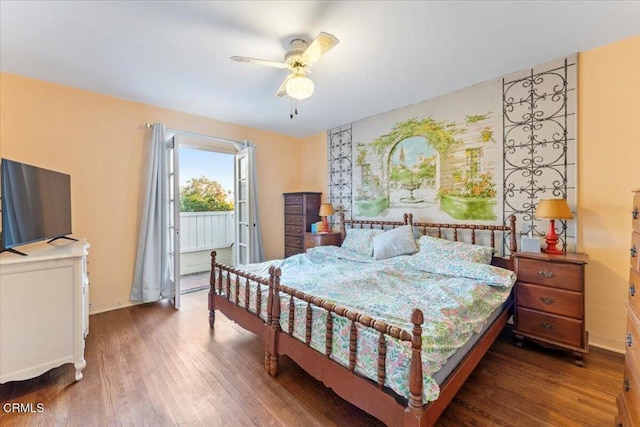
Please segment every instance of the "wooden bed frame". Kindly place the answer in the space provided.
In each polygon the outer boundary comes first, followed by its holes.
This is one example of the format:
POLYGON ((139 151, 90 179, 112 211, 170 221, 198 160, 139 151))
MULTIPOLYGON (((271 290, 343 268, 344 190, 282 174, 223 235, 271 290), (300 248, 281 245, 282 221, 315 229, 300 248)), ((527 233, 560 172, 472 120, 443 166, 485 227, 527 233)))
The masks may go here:
MULTIPOLYGON (((245 329, 257 334, 265 348, 265 368, 271 376, 277 375, 279 355, 286 355, 311 375, 321 381, 341 397, 391 426, 432 426, 445 409, 505 326, 510 316, 512 301, 511 296, 504 310, 441 385, 438 400, 422 404, 423 380, 421 357, 423 313, 418 309, 413 310, 411 321, 413 327, 411 331, 401 329, 357 312, 280 284, 281 270, 272 266, 269 270, 269 278, 265 279, 216 262, 216 252, 213 250, 209 297, 209 326, 214 328, 216 309, 245 329), (312 305, 350 320, 350 342, 349 367, 345 367, 329 358, 332 346, 332 316, 327 316, 325 354, 310 348, 312 317, 312 305), (386 346, 385 335, 411 343, 412 355, 410 364, 409 383, 410 396, 408 400, 384 387, 386 346), (357 323, 374 329, 380 333, 378 352, 378 379, 374 381, 354 373, 357 357, 357 323), (294 297, 307 302, 306 319, 306 343, 281 330, 280 322, 281 310, 279 302, 282 293, 289 295, 289 318, 294 319, 294 297), (260 290, 263 286, 268 289, 267 322, 248 310, 250 299, 249 284, 252 282, 259 287, 254 298, 256 306, 260 312, 262 296, 260 290), (235 302, 230 299, 231 280, 235 280, 235 302), (241 280, 245 281, 245 295, 239 294, 241 280)), ((388 229, 410 224, 423 233, 458 240, 460 230, 470 230, 472 244, 476 242, 476 233, 489 233, 491 244, 495 249, 495 233, 508 233, 510 253, 516 252, 515 216, 508 217, 509 226, 423 223, 413 222, 411 214, 405 214, 402 221, 383 221, 345 220, 341 214, 343 238, 348 225, 353 228, 377 228, 388 229)), ((494 257, 492 264, 513 270, 512 260, 508 258, 494 257)))

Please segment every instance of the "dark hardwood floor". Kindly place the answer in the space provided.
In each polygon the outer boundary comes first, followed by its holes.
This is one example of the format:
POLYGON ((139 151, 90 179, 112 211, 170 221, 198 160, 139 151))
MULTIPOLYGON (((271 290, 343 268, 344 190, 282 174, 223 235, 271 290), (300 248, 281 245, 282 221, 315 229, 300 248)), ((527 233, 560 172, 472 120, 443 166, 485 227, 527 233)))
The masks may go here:
MULTIPOLYGON (((165 302, 132 307, 91 316, 86 348, 87 365, 82 381, 73 382, 74 367, 67 365, 50 371, 35 379, 0 385, 0 426, 35 425, 100 426, 106 425, 309 426, 368 426, 381 425, 378 421, 341 399, 286 358, 282 358, 278 378, 270 378, 263 369, 263 353, 259 339, 218 314, 214 333, 208 330, 207 291, 199 291, 182 296, 183 309, 176 311, 165 302), (22 413, 7 411, 6 403, 32 403, 34 412, 22 413), (35 413, 38 402, 43 405, 44 411, 35 413)), ((585 368, 575 367, 569 353, 544 350, 527 343, 523 349, 514 347, 509 331, 504 331, 440 419, 438 426, 612 426, 616 411, 615 397, 621 388, 623 355, 592 348, 585 360, 585 368)))

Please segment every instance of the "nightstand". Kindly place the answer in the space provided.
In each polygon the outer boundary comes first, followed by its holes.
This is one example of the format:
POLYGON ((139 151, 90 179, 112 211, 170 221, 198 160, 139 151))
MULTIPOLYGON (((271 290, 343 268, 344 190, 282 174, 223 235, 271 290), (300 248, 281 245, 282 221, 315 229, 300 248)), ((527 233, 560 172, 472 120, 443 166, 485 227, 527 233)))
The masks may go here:
POLYGON ((588 352, 588 333, 585 328, 584 289, 585 265, 588 259, 587 255, 579 253, 567 253, 559 255, 518 252, 513 254, 517 279, 515 291, 515 328, 513 332, 516 339, 516 345, 521 347, 523 340, 527 338, 545 347, 565 349, 573 352, 576 365, 583 366, 583 355, 588 352))
POLYGON ((341 242, 341 232, 315 233, 306 232, 304 235, 304 250, 318 246, 325 246, 330 245, 339 246, 341 242))

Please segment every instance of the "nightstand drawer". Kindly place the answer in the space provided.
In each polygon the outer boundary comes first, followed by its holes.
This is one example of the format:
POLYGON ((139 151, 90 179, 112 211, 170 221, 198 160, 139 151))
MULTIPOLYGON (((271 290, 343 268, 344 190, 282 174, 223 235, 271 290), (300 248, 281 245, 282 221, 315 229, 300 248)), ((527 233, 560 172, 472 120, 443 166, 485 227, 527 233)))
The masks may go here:
POLYGON ((326 246, 330 245, 339 246, 341 237, 340 233, 336 232, 332 232, 328 233, 320 233, 316 234, 312 233, 305 233, 304 238, 304 245, 305 251, 310 248, 321 246, 326 246))
POLYGON ((304 246, 305 250, 316 246, 321 246, 322 244, 322 240, 320 236, 321 235, 317 235, 306 233, 304 239, 304 246))
POLYGON ((532 309, 579 319, 583 319, 583 295, 580 293, 543 286, 522 283, 518 283, 516 290, 516 303, 518 307, 524 307, 532 309))
POLYGON ((519 308, 517 314, 517 328, 519 332, 525 333, 529 333, 533 336, 552 341, 565 343, 572 346, 581 348, 584 347, 582 340, 583 322, 577 320, 531 310, 524 308, 519 308))
POLYGON ((583 267, 577 264, 549 262, 525 258, 516 258, 518 281, 537 284, 581 292, 583 291, 583 267))

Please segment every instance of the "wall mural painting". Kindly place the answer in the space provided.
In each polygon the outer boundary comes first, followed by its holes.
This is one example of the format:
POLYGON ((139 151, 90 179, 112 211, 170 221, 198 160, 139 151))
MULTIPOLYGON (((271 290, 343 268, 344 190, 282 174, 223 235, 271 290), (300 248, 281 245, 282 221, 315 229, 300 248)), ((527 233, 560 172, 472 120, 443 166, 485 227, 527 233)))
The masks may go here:
POLYGON ((500 216, 496 188, 501 178, 496 167, 501 148, 494 138, 494 129, 490 122, 494 115, 489 111, 481 114, 467 115, 461 120, 438 119, 432 116, 419 118, 413 118, 395 123, 389 132, 374 138, 366 143, 360 142, 355 143, 354 189, 354 213, 356 217, 394 217, 395 213, 412 212, 417 217, 431 221, 446 222, 471 220, 496 222, 500 216))
MULTIPOLYGON (((332 192, 348 183, 352 200, 349 207, 354 218, 396 220, 404 213, 412 213, 416 221, 447 223, 503 224, 509 215, 515 215, 519 232, 542 237, 549 221, 534 219, 534 211, 542 198, 565 198, 575 214, 577 169, 576 156, 576 54, 505 76, 358 121, 329 132, 330 169, 329 176, 332 192), (345 145, 337 143, 347 134, 352 150, 351 158, 344 154, 345 145), (351 168, 336 168, 336 159, 351 168)), ((556 227, 565 249, 575 248, 575 220, 563 221, 556 227)), ((333 198, 346 208, 347 192, 338 192, 333 198)))

